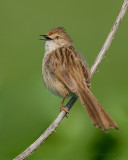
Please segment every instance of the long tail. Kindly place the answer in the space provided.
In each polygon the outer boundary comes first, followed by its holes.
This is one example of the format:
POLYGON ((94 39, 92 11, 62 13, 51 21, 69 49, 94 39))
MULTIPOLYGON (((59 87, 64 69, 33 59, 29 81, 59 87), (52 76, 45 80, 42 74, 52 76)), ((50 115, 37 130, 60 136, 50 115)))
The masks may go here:
POLYGON ((102 107, 98 102, 97 100, 90 91, 87 87, 84 87, 84 89, 79 88, 79 89, 77 93, 81 101, 85 107, 93 123, 96 127, 100 127, 98 128, 105 130, 103 131, 108 131, 109 129, 109 127, 111 127, 117 130, 118 130, 118 126, 116 124, 108 114, 102 107))

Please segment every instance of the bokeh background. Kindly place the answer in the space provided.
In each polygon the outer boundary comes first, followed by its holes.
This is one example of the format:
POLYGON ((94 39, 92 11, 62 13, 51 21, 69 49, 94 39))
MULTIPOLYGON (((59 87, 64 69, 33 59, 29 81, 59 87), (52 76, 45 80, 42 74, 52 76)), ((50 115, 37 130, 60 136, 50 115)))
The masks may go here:
MULTIPOLYGON (((44 34, 53 28, 63 26, 71 36, 74 42, 75 48, 84 54, 90 67, 93 63, 101 48, 118 14, 124 0, 109 0, 105 1, 101 0, 92 1, 88 0, 81 0, 77 1, 71 0, 53 0, 55 1, 39 0, 36 1, 32 0, 7 0, 5 1, 0 1, 0 160, 10 160, 19 154, 40 136, 42 132, 46 129, 59 113, 59 107, 62 99, 50 93, 44 86, 42 78, 42 59, 44 55, 44 42, 39 41, 39 35, 44 34)), ((120 129, 118 132, 110 128, 110 133, 105 133, 92 125, 86 111, 78 99, 71 110, 69 116, 62 122, 54 133, 27 159, 32 160, 39 160, 43 159, 48 160, 68 160, 72 159, 77 160, 122 160, 126 160, 128 156, 128 14, 127 12, 112 43, 98 70, 92 79, 92 86, 91 90, 105 109, 117 123, 120 129)))

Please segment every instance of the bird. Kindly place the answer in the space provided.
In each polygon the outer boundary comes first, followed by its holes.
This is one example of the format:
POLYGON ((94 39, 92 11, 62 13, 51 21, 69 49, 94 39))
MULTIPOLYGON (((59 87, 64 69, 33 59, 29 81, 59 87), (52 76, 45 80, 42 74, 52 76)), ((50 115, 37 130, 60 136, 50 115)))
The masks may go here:
POLYGON ((67 32, 63 27, 59 27, 51 30, 44 35, 40 35, 41 39, 39 40, 44 40, 45 42, 45 53, 43 58, 42 65, 43 80, 46 87, 47 88, 53 93, 63 98, 63 100, 60 106, 61 110, 63 110, 67 113, 69 112, 68 111, 63 105, 65 98, 73 94, 76 94, 79 98, 86 110, 94 126, 95 126, 106 132, 109 131, 110 127, 115 129, 115 131, 119 129, 117 125, 112 119, 107 112, 103 109, 101 105, 91 92, 90 90, 91 84, 91 77, 90 70, 88 66, 84 61, 80 54, 75 50, 72 39, 71 38, 67 32))

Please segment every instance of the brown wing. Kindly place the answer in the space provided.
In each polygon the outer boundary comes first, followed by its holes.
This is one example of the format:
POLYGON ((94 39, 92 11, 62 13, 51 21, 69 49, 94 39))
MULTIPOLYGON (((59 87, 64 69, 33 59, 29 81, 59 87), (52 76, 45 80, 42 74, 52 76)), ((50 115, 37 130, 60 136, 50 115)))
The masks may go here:
POLYGON ((72 92, 78 94, 78 97, 79 95, 81 101, 85 107, 94 125, 106 131, 108 131, 109 127, 114 127, 112 128, 118 129, 117 125, 116 124, 103 108, 101 106, 93 95, 88 88, 90 84, 90 75, 88 70, 80 56, 73 50, 75 49, 68 47, 70 48, 62 47, 64 48, 59 48, 53 55, 55 56, 53 65, 54 67, 54 72, 57 78, 62 82, 63 82, 66 87, 72 92))
POLYGON ((60 80, 65 84, 65 85, 71 92, 76 93, 78 85, 81 84, 85 83, 88 86, 90 86, 90 74, 87 67, 85 65, 82 59, 79 54, 75 51, 73 47, 63 47, 59 48, 54 52, 53 56, 55 56, 53 64, 54 68, 54 72, 56 76, 60 80))

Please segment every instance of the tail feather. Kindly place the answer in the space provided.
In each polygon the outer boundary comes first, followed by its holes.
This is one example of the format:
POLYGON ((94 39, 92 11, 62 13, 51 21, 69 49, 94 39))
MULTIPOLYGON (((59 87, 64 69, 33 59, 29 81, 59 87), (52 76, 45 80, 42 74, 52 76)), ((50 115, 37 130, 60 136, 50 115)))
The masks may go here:
POLYGON ((92 121, 95 126, 100 128, 104 130, 104 131, 108 131, 109 129, 109 127, 111 127, 117 130, 118 130, 118 126, 116 124, 108 114, 102 107, 98 102, 97 100, 90 91, 86 86, 84 89, 80 89, 80 87, 77 93, 79 97, 81 100, 81 101, 85 107, 92 121))

